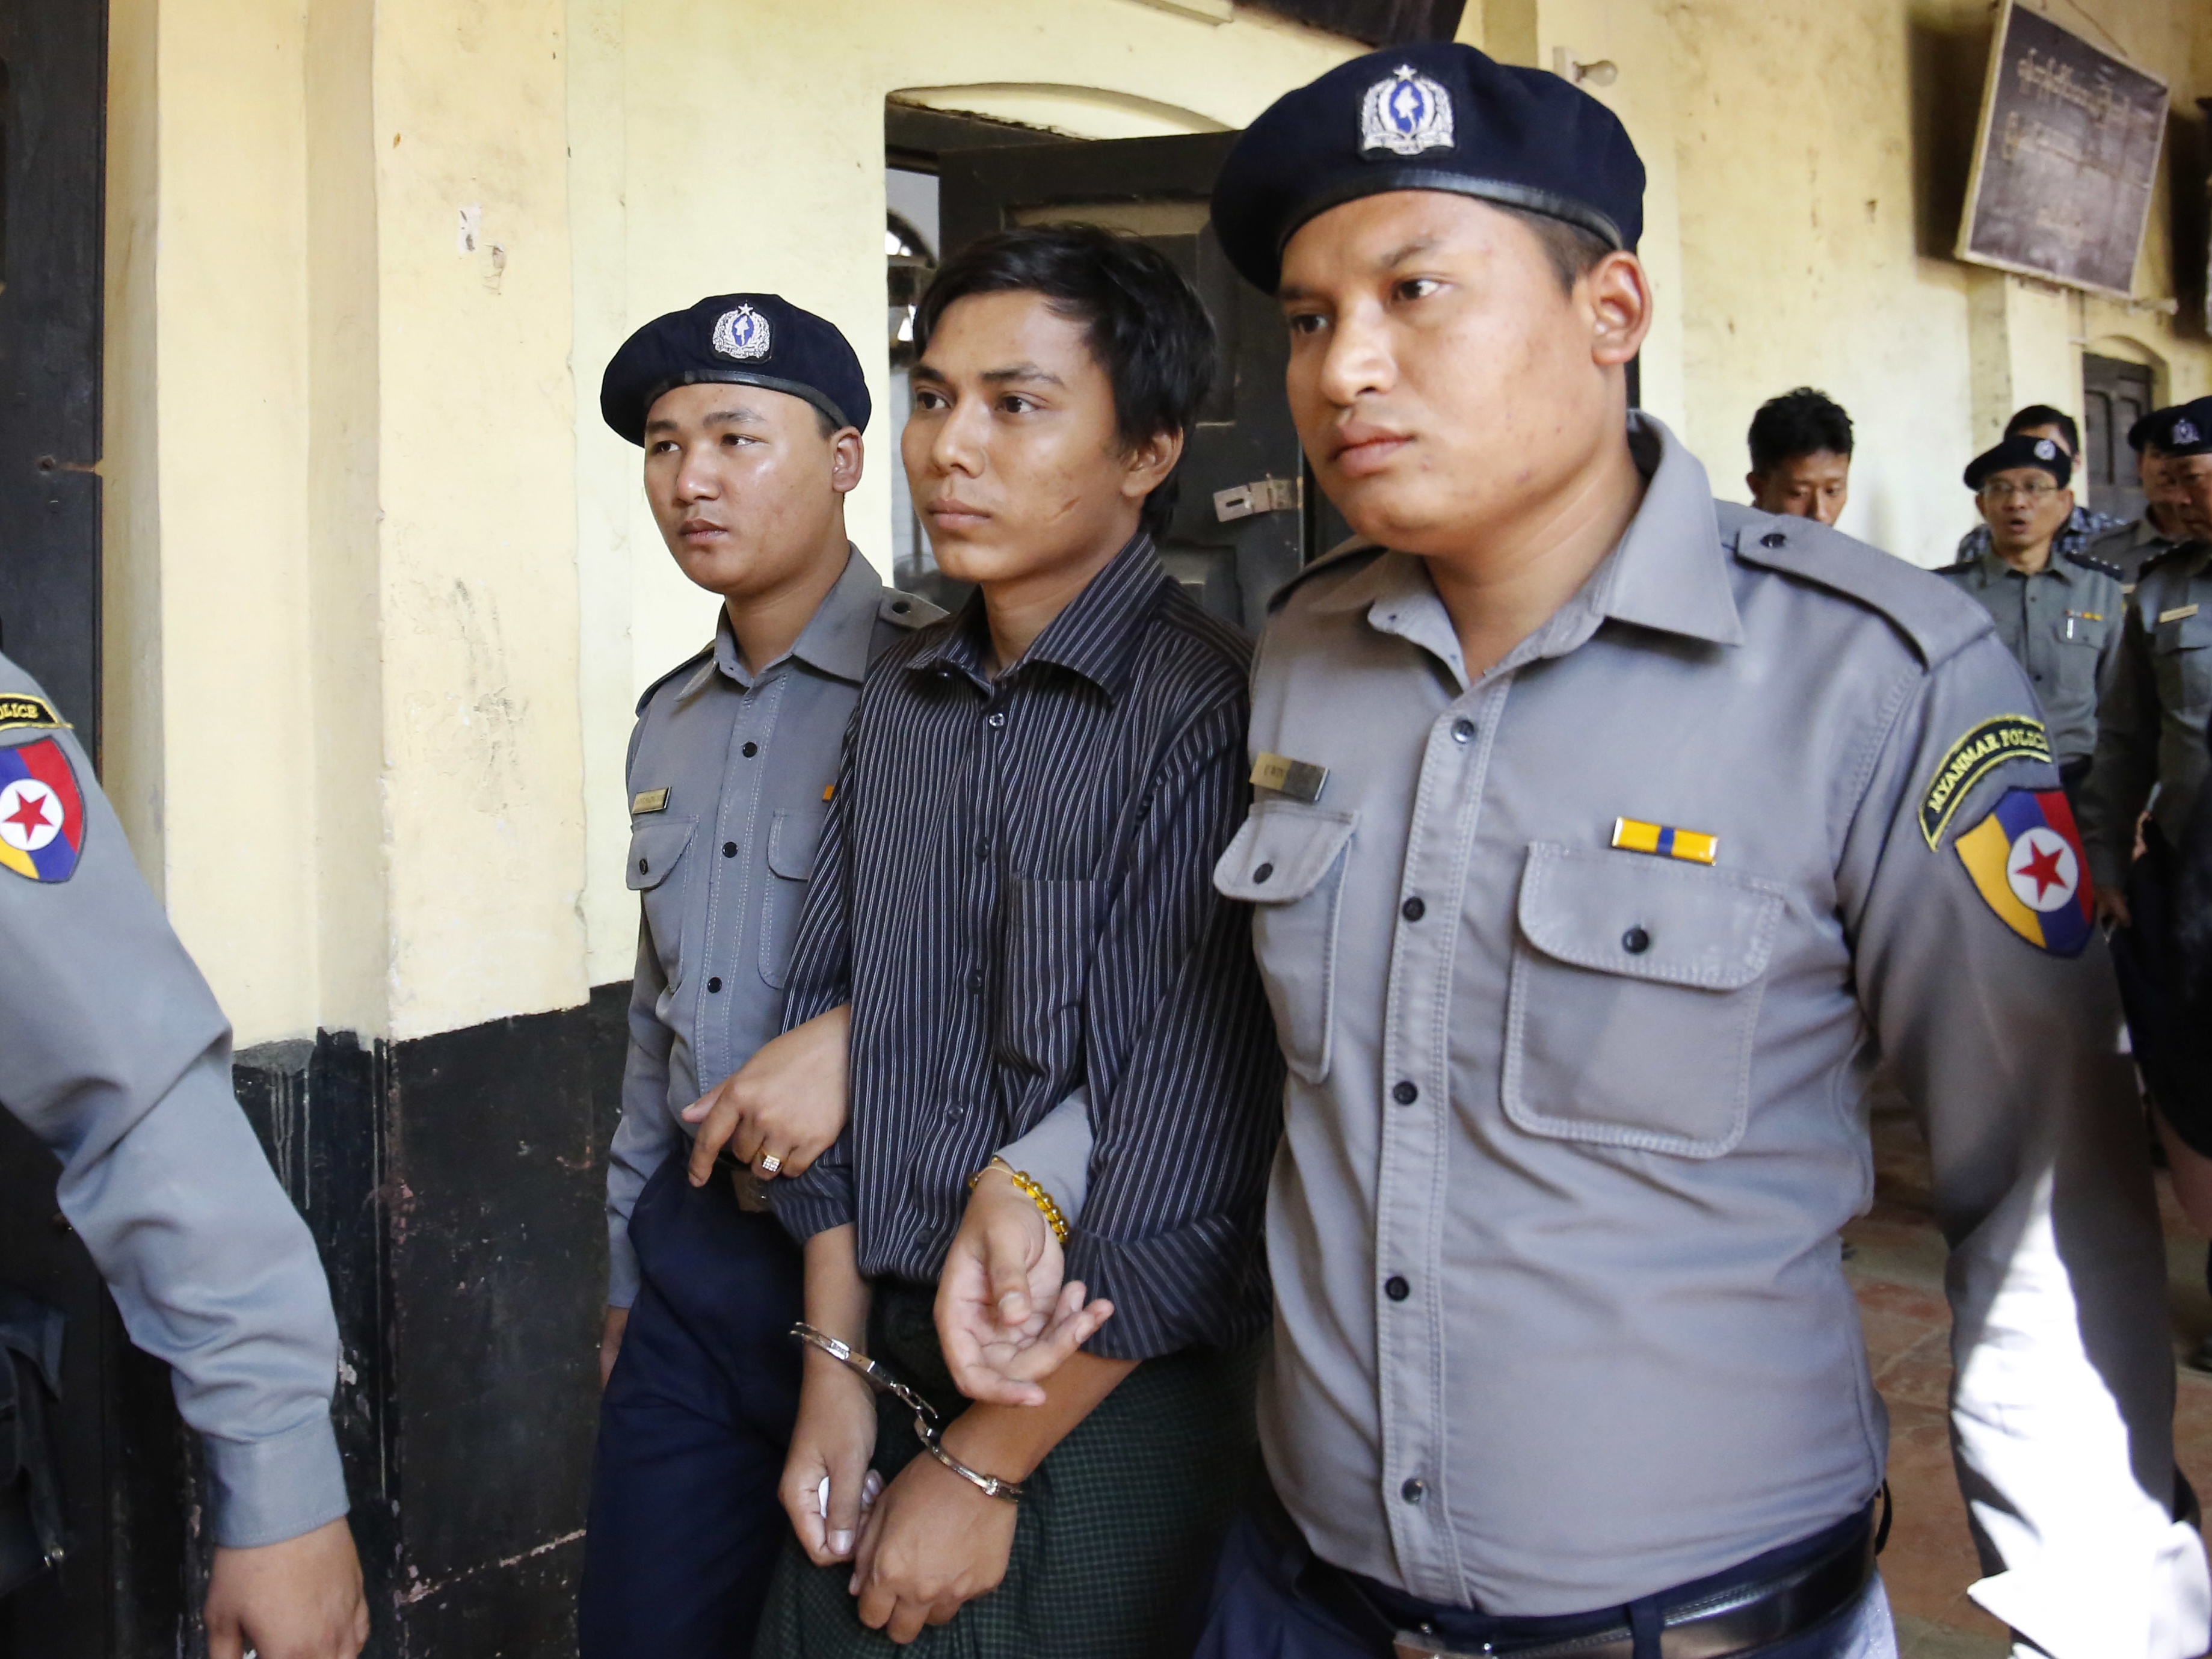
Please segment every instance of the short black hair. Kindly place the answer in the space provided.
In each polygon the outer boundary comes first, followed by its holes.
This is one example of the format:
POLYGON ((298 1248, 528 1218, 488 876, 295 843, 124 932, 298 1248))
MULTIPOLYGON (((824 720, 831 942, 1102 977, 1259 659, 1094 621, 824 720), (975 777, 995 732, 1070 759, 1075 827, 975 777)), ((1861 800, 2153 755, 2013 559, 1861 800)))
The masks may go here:
MULTIPOLYGON (((1084 223, 1005 228, 975 240, 951 255, 940 267, 918 306, 913 328, 917 352, 923 352, 945 312, 960 299, 992 293, 1029 292, 1040 295, 1055 313, 1084 327, 1087 346, 1112 385, 1118 438, 1130 450, 1164 432, 1188 435, 1213 383, 1216 356, 1215 329, 1195 291, 1161 252, 1133 237, 1084 223)), ((1164 532, 1173 514, 1180 465, 1144 502, 1142 526, 1156 537, 1164 532)))
POLYGON ((1571 294, 1578 280, 1615 249, 1595 234, 1570 222, 1539 211, 1486 203, 1524 224, 1542 246, 1563 290, 1571 294))
POLYGON ((1854 451, 1854 426, 1846 411, 1824 392, 1810 386, 1802 386, 1768 400, 1755 412, 1747 436, 1753 472, 1765 476, 1783 463, 1799 456, 1828 451, 1849 458, 1854 451))
POLYGON ((2058 428, 2069 454, 2078 458, 2081 453, 2079 428, 2074 418, 2055 407, 2040 404, 2026 406, 2015 412, 2006 423, 2003 436, 2010 437, 2035 428, 2049 426, 2058 428))

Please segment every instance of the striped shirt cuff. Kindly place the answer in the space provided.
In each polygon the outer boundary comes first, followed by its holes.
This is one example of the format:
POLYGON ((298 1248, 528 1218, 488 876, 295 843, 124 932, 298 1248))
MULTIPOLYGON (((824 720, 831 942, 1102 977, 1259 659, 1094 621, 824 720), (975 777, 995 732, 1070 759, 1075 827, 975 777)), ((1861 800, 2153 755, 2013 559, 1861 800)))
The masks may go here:
POLYGON ((212 1493, 215 1542, 224 1548, 257 1547, 298 1537, 348 1513, 349 1506, 333 1428, 326 1414, 271 1437, 242 1442, 205 1436, 206 1462, 212 1493))
POLYGON ((1256 1216, 1243 1223, 1212 1214, 1173 1231, 1133 1243, 1113 1240, 1078 1228, 1067 1248, 1065 1278, 1082 1280, 1089 1297, 1111 1299, 1115 1314, 1084 1348, 1100 1358, 1142 1361, 1196 1347, 1220 1350, 1237 1346, 1258 1336, 1268 1323, 1268 1290, 1256 1216))
POLYGON ((856 1220, 852 1175, 848 1167, 817 1164, 796 1181, 778 1181, 769 1185, 769 1194, 777 1218, 790 1235, 802 1243, 816 1235, 856 1220))

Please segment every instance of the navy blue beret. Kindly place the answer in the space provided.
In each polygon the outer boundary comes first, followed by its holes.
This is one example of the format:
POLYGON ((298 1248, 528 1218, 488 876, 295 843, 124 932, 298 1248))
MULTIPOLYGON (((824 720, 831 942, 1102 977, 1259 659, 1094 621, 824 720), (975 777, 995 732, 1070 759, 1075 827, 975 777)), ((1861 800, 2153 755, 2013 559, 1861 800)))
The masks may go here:
POLYGON ((1250 283, 1272 294, 1279 284, 1281 252, 1297 228, 1330 208, 1369 194, 1409 189, 1443 190, 1555 217, 1588 230, 1612 248, 1633 250, 1640 240, 1645 171, 1623 125, 1607 107, 1556 74, 1498 63, 1469 46, 1435 42, 1414 44, 1352 59, 1275 101, 1237 139, 1218 177, 1212 198, 1212 223, 1228 259, 1250 283))
MULTIPOLYGON (((2138 424, 2146 441, 2170 457, 2212 453, 2212 396, 2154 411, 2138 424)), ((2136 443, 2135 428, 2130 430, 2130 443, 2136 443)))
POLYGON ((1979 489, 1984 479, 1992 473, 2016 468, 2039 468, 2051 475, 2059 489, 2066 487, 2070 479, 2071 459, 2063 447, 2049 438, 2017 434, 2008 438, 1973 459, 1965 470, 1964 481, 1970 489, 1979 489))
POLYGON ((738 294, 705 298, 684 311, 665 314, 636 331, 615 354, 603 377, 599 406, 608 425, 625 440, 641 445, 647 416, 654 401, 675 386, 706 382, 752 385, 803 398, 838 425, 866 429, 872 407, 861 366, 851 346, 836 325, 771 294, 738 294))

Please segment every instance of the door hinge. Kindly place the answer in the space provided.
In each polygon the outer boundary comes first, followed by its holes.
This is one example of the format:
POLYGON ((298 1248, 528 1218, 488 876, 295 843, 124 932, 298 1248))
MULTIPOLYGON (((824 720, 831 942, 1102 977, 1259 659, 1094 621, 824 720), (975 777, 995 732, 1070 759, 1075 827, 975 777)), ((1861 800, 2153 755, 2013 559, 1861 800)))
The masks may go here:
POLYGON ((1227 522, 1271 512, 1299 510, 1303 505, 1303 477, 1269 477, 1215 492, 1212 498, 1218 522, 1227 522))

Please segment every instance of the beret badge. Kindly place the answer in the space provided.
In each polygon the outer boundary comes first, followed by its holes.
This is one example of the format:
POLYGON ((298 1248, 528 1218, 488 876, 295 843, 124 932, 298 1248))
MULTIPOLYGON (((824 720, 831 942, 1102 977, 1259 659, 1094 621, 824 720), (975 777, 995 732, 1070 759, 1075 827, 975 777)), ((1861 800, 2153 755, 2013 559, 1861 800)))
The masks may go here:
POLYGON ((1449 93, 1437 81, 1401 64, 1391 76, 1376 82, 1366 90, 1361 106, 1361 152, 1371 157, 1379 152, 1408 158, 1432 148, 1449 148, 1454 143, 1454 116, 1449 93))
POLYGON ((766 357, 771 348, 771 329, 768 319, 746 303, 720 315, 714 326, 712 342, 714 350, 723 356, 740 361, 766 357))
POLYGON ((2194 445, 2202 441, 2197 428, 2192 422, 2185 417, 2175 421, 2171 428, 2170 437, 2175 445, 2194 445))
POLYGON ((2038 459, 2047 461, 2055 459, 2057 452, 2056 444, 2048 438, 2036 441, 2034 453, 2038 459))

